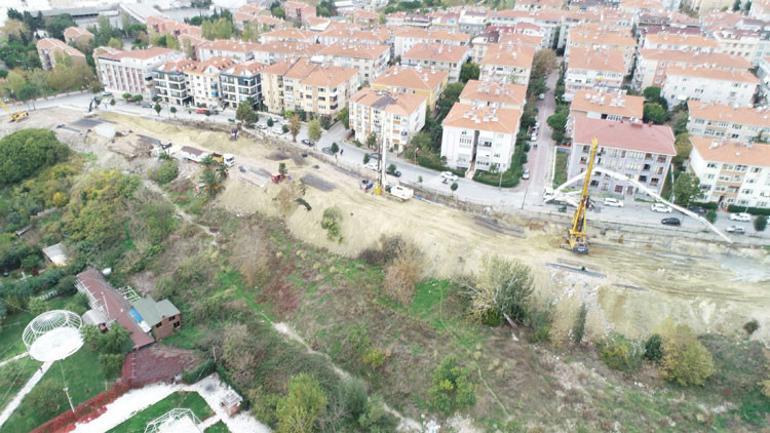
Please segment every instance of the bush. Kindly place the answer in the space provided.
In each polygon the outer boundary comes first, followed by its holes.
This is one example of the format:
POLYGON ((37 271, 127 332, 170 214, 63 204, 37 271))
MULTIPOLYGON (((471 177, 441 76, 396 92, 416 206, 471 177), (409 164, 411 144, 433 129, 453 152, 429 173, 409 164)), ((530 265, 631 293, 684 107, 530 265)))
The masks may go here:
POLYGON ((48 303, 42 298, 38 297, 34 297, 29 300, 27 308, 33 316, 37 316, 43 313, 48 310, 48 303))
POLYGON ((124 355, 119 353, 110 354, 109 353, 105 354, 99 354, 99 360, 101 365, 104 373, 107 378, 113 378, 118 377, 121 373, 122 368, 124 360, 124 355))
POLYGON ((606 337, 598 344, 598 348, 600 356, 607 366, 613 369, 625 372, 631 372, 637 370, 641 365, 642 357, 644 352, 638 343, 627 338, 621 334, 613 333, 606 337))
POLYGON ((387 412, 383 400, 378 397, 373 397, 368 402, 365 413, 358 417, 358 423, 363 432, 376 433, 389 433, 397 431, 398 420, 387 412))
POLYGON ((129 333, 121 326, 117 324, 113 324, 108 331, 103 333, 97 326, 87 325, 82 328, 82 332, 85 344, 93 351, 103 354, 126 354, 132 347, 132 342, 129 333))
POLYGON ((169 183, 175 179, 178 175, 178 165, 176 160, 172 159, 166 159, 161 163, 159 167, 150 174, 150 178, 160 185, 164 185, 169 183))
POLYGON ((757 232, 761 232, 765 230, 767 226, 767 222, 768 218, 766 215, 761 215, 757 217, 756 217, 753 222, 754 228, 757 232))
POLYGON ((416 285, 422 278, 424 262, 424 258, 422 252, 415 246, 406 242, 398 251, 394 259, 389 263, 385 269, 385 276, 384 287, 387 294, 404 305, 408 305, 412 300, 415 290, 416 285))
POLYGON ((662 337, 658 334, 652 334, 646 341, 644 347, 644 359, 654 362, 660 362, 663 357, 663 342, 662 337))
POLYGON ((342 213, 340 209, 336 207, 332 207, 324 210, 321 222, 321 227, 327 231, 327 238, 333 241, 342 242, 343 238, 341 231, 342 213))
POLYGON ((428 392, 430 406, 435 410, 444 414, 448 415, 458 410, 472 406, 476 403, 475 394, 475 386, 470 377, 470 370, 460 366, 455 358, 451 357, 446 357, 432 374, 432 384, 428 392))
POLYGON ((770 208, 761 208, 749 207, 734 205, 728 205, 727 211, 732 213, 743 212, 748 213, 754 215, 761 215, 770 216, 770 208))
POLYGON ((744 324, 743 328, 748 335, 750 336, 759 329, 759 324, 757 320, 753 319, 748 322, 744 324))
POLYGON ((552 324, 553 322, 553 311, 550 305, 544 308, 531 308, 525 322, 526 326, 530 327, 530 332, 527 336, 527 340, 531 343, 546 343, 550 341, 552 324))
POLYGON ((571 336, 573 344, 578 345, 582 342, 585 332, 585 327, 587 315, 587 308, 584 302, 580 308, 576 317, 571 336))
POLYGON ((266 391, 260 384, 258 386, 248 391, 247 395, 248 399, 251 404, 251 412, 257 419, 274 429, 277 425, 277 420, 276 409, 278 402, 281 398, 280 395, 266 391))
POLYGON ((10 134, 0 139, 0 185, 6 185, 14 183, 32 176, 39 172, 43 168, 51 166, 66 159, 69 153, 68 147, 60 142, 52 131, 41 129, 23 129, 10 134))
POLYGON ((717 219, 717 214, 716 210, 712 209, 709 209, 711 210, 708 210, 705 216, 706 220, 713 224, 717 219))
POLYGON ((661 368, 664 378, 682 386, 701 385, 715 372, 713 358, 707 348, 699 341, 690 328, 685 325, 678 325, 670 332, 663 336, 663 349, 664 355, 661 364, 661 368))
POLYGON ((522 323, 527 318, 530 298, 533 291, 533 281, 529 267, 517 261, 511 261, 496 256, 484 258, 480 275, 472 282, 466 285, 470 300, 469 315, 474 321, 491 325, 500 324, 506 314, 515 322, 522 323))
POLYGON ((378 369, 383 366, 386 360, 386 353, 382 349, 374 347, 367 350, 362 356, 361 361, 372 369, 374 370, 378 369))
POLYGON ((276 407, 276 412, 278 423, 277 433, 309 433, 314 432, 319 419, 324 414, 327 402, 327 398, 317 379, 305 373, 301 373, 291 378, 289 382, 287 395, 278 401, 276 407))

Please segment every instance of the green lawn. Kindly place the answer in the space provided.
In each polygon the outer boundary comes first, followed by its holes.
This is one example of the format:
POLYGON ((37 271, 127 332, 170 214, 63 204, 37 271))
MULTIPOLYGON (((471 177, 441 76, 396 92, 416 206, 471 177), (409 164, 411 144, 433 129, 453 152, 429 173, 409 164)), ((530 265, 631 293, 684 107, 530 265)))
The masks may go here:
MULTIPOLYGON (((171 410, 178 407, 191 409, 196 416, 202 421, 213 415, 213 411, 199 394, 192 392, 176 392, 137 414, 128 420, 107 432, 110 433, 128 433, 143 432, 148 423, 171 410)), ((227 432, 226 428, 223 430, 211 430, 217 432, 227 432)))
POLYGON ((24 329, 33 317, 29 312, 21 312, 9 316, 0 326, 0 361, 22 353, 26 350, 22 341, 22 334, 24 329))
POLYGON ((3 433, 26 433, 53 417, 64 411, 69 409, 66 397, 62 390, 66 381, 73 403, 77 405, 110 387, 106 381, 97 354, 84 347, 71 357, 56 363, 48 370, 43 378, 23 401, 4 426, 3 433))
POLYGON ((221 421, 218 422, 210 426, 209 428, 205 429, 204 433, 230 433, 230 431, 225 424, 221 421))
POLYGON ((25 357, 4 366, 0 368, 0 410, 2 410, 33 374, 40 365, 40 363, 28 357, 25 357))
POLYGON ((553 187, 555 188, 566 182, 567 178, 567 174, 568 152, 558 152, 557 150, 556 155, 555 168, 553 180, 553 187))

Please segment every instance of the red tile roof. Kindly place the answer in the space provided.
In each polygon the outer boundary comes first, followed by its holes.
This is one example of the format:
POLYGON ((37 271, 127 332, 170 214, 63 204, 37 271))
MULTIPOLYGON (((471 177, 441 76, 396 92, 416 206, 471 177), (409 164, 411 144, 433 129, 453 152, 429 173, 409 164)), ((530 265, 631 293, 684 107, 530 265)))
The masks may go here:
POLYGON ((577 144, 590 144, 593 138, 598 138, 599 146, 616 148, 640 152, 660 154, 672 156, 676 155, 674 144, 675 138, 670 126, 645 124, 640 122, 616 121, 601 119, 592 119, 582 115, 575 115, 573 130, 573 142, 577 144))

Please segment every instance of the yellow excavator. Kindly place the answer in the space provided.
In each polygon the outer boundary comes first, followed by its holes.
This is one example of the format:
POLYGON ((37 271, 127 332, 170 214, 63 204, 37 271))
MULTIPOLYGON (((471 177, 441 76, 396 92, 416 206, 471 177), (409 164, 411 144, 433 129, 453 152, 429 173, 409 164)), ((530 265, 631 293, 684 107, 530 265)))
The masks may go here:
POLYGON ((575 253, 580 254, 588 254, 588 246, 586 230, 586 215, 589 205, 589 188, 593 169, 598 148, 598 140, 593 137, 590 150, 580 199, 573 216, 571 225, 568 231, 567 242, 566 247, 575 253))
POLYGON ((9 113, 9 118, 10 122, 18 122, 24 120, 30 116, 28 112, 24 110, 16 112, 12 112, 5 102, 0 99, 0 107, 4 110, 9 113))

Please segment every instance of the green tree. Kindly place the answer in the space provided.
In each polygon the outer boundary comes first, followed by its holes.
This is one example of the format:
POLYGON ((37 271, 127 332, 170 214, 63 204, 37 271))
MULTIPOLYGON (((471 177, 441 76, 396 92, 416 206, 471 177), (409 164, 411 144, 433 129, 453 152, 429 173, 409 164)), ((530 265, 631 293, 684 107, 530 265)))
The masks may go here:
POLYGON ((532 73, 533 77, 545 77, 555 70, 558 65, 558 59, 553 49, 541 49, 534 54, 532 68, 532 73))
POLYGON ((661 88, 659 87, 650 86, 643 90, 643 96, 647 102, 658 102, 661 98, 661 88))
POLYGON ((458 101, 464 87, 464 83, 450 83, 446 88, 437 102, 437 108, 438 112, 436 118, 439 123, 449 112, 454 104, 458 101))
POLYGON ((108 40, 107 45, 112 48, 121 49, 123 48, 123 42, 120 38, 114 37, 113 37, 108 40))
POLYGON ((66 28, 77 25, 70 14, 60 14, 49 17, 45 19, 45 28, 50 38, 63 39, 63 32, 66 28))
POLYGON ((530 299, 534 289, 531 271, 529 267, 517 261, 510 261, 497 256, 484 258, 479 275, 464 282, 470 301, 468 315, 472 320, 492 325, 500 324, 506 315, 516 322, 523 324, 528 314, 530 307, 530 299))
POLYGON ((296 137, 299 133, 301 128, 301 121, 300 117, 296 114, 295 114, 290 117, 289 122, 288 131, 291 133, 293 141, 296 142, 296 137))
POLYGON ((565 140, 566 126, 569 115, 569 109, 567 105, 559 105, 554 113, 547 118, 547 123, 553 129, 552 138, 558 143, 563 143, 565 140))
POLYGON ((251 42, 259 42, 259 26, 257 23, 249 22, 244 22, 243 26, 243 30, 241 33, 241 40, 251 42))
POLYGON ((308 124, 308 136, 311 141, 316 142, 321 138, 322 132, 322 128, 319 119, 312 119, 308 124))
POLYGON ((176 160, 170 158, 162 161, 159 167, 150 174, 151 179, 161 185, 165 185, 174 180, 178 175, 178 165, 176 160))
POLYGON ((312 376, 305 373, 301 373, 291 378, 289 382, 287 395, 278 401, 276 408, 276 413, 278 421, 278 433, 311 433, 316 430, 319 420, 325 412, 327 403, 327 398, 318 381, 312 376))
MULTIPOLYGON (((176 117, 177 109, 175 106, 171 106, 169 110, 171 114, 175 117, 176 117)), ((114 105, 113 103, 112 105, 114 105)), ((114 100, 113 101, 114 103, 114 100)))
POLYGON ((157 115, 161 112, 162 108, 160 104, 157 102, 156 102, 153 108, 157 115))
POLYGON ((236 110, 236 119, 242 121, 246 126, 251 127, 256 123, 258 119, 258 115, 253 108, 250 99, 249 100, 241 102, 238 106, 236 110))
POLYGON ((572 330, 571 337, 573 344, 577 345, 581 344, 585 333, 585 329, 587 314, 588 310, 584 302, 578 311, 572 330))
POLYGON ((342 122, 346 129, 350 129, 349 122, 349 111, 347 107, 344 108, 337 113, 337 119, 342 122))
POLYGON ((612 333, 597 344, 600 356, 607 366, 614 369, 626 372, 635 371, 641 366, 644 350, 637 342, 633 341, 618 333, 612 333))
POLYGON ((233 22, 226 17, 221 17, 213 21, 209 20, 204 21, 201 26, 203 37, 210 40, 219 39, 230 39, 235 33, 233 22))
POLYGON ((366 143, 367 148, 372 149, 376 149, 377 147, 377 138, 376 134, 372 132, 367 136, 366 143))
POLYGON ((29 300, 27 308, 33 316, 37 316, 41 314, 49 309, 47 302, 43 299, 39 297, 34 297, 29 300))
POLYGON ((459 78, 461 83, 466 83, 470 80, 477 80, 480 74, 480 70, 479 65, 471 61, 468 61, 462 64, 459 78))
POLYGON ((673 191, 675 199, 675 203, 682 206, 688 206, 692 201, 697 199, 703 195, 700 189, 700 182, 697 176, 688 172, 684 172, 679 174, 674 183, 673 187, 673 191))
POLYGON ((760 215, 755 218, 753 223, 755 231, 760 232, 764 231, 766 229, 768 217, 765 215, 760 215))
POLYGON ((665 123, 667 119, 668 115, 667 111, 658 103, 645 103, 643 113, 643 120, 646 122, 651 122, 659 125, 665 123))
POLYGON ((455 357, 446 357, 432 374, 432 384, 428 392, 430 406, 435 410, 444 414, 449 415, 458 410, 473 406, 476 402, 475 393, 475 385, 471 379, 471 374, 469 369, 460 366, 455 357))
POLYGON ((275 17, 280 19, 284 19, 286 18, 286 14, 284 9, 280 6, 280 3, 276 2, 274 2, 270 9, 271 15, 275 17))
POLYGON ((644 350, 644 358, 650 361, 654 362, 658 362, 662 360, 663 356, 663 341, 662 337, 658 334, 653 334, 646 340, 644 350))
POLYGON ((680 167, 688 157, 689 158, 692 149, 692 145, 688 133, 684 132, 676 136, 675 143, 676 155, 671 161, 680 167))
POLYGON ((685 325, 679 325, 663 334, 663 358, 661 362, 661 370, 665 379, 676 383, 682 386, 697 385, 702 385, 715 371, 712 354, 708 350, 697 338, 689 327, 685 325))
POLYGON ((13 133, 0 139, 0 185, 6 185, 14 183, 34 175, 42 169, 53 165, 67 158, 69 151, 65 145, 60 143, 52 131, 41 129, 25 129, 13 133))
POLYGON ((368 153, 365 153, 363 156, 363 164, 366 165, 370 161, 370 157, 368 153))
POLYGON ((338 153, 340 149, 337 143, 335 142, 333 142, 331 146, 331 150, 334 154, 338 153))

